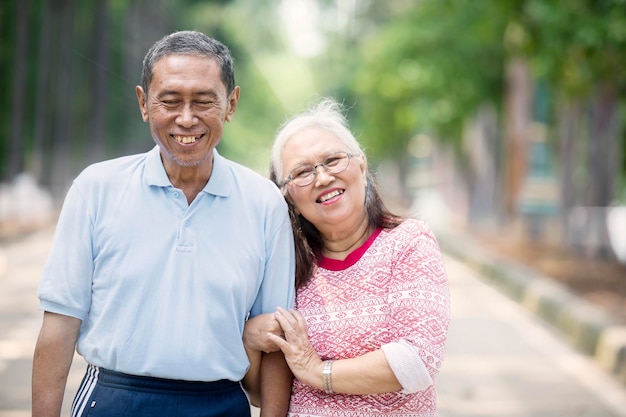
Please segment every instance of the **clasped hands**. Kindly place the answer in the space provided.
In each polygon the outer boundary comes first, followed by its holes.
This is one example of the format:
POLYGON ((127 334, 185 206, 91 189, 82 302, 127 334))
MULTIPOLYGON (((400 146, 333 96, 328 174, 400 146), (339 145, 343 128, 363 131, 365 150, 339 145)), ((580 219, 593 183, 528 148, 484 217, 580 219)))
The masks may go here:
POLYGON ((278 307, 276 312, 259 315, 248 320, 245 325, 243 338, 244 344, 247 348, 268 353, 281 350, 294 376, 304 383, 321 373, 323 363, 309 341, 306 322, 300 313, 294 310, 286 310, 278 307))

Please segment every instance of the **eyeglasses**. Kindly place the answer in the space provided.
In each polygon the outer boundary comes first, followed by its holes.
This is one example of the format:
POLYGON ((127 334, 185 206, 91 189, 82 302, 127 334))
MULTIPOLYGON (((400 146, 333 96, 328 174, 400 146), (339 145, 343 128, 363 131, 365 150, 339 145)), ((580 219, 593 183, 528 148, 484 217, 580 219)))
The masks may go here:
POLYGON ((337 152, 327 157, 320 163, 313 165, 305 165, 299 166, 292 170, 287 178, 283 183, 282 186, 284 186, 291 182, 297 186, 303 187, 311 184, 314 180, 317 174, 317 167, 322 166, 328 173, 336 174, 346 170, 349 165, 351 159, 355 154, 344 152, 337 152))

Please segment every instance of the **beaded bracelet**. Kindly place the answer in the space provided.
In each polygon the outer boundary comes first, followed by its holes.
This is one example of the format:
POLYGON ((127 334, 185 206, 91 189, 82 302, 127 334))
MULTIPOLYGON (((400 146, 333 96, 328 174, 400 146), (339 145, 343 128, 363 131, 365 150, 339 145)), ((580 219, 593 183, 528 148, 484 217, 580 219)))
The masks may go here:
POLYGON ((328 394, 332 394, 333 393, 331 376, 332 376, 332 365, 333 361, 331 360, 326 360, 328 361, 324 361, 324 365, 322 375, 323 387, 324 391, 328 394))

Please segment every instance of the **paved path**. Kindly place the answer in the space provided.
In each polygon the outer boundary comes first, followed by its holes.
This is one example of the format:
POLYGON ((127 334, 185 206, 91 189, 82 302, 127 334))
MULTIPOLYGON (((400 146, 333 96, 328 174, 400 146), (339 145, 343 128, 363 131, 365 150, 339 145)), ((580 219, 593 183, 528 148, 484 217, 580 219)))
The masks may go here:
MULTIPOLYGON (((600 417, 626 417, 626 388, 598 370, 587 358, 574 352, 548 329, 516 304, 487 286, 474 272, 452 259, 446 259, 446 266, 450 277, 453 307, 453 321, 450 331, 447 357, 439 381, 439 401, 440 417, 568 417, 577 416, 600 417)), ((37 308, 36 288, 42 266, 50 246, 52 231, 47 229, 8 245, 0 246, 0 417, 25 417, 30 415, 30 382, 32 353, 41 321, 41 314, 37 308)), ((66 415, 75 389, 79 383, 84 367, 82 359, 77 357, 71 370, 65 405, 66 415)))
POLYGON ((440 417, 483 417, 492 416, 521 417, 563 417, 567 416, 610 417, 626 417, 626 387, 598 369, 588 358, 574 351, 541 322, 518 305, 486 285, 476 273, 463 264, 448 258, 446 264, 451 283, 453 317, 448 340, 446 361, 438 383, 440 417))

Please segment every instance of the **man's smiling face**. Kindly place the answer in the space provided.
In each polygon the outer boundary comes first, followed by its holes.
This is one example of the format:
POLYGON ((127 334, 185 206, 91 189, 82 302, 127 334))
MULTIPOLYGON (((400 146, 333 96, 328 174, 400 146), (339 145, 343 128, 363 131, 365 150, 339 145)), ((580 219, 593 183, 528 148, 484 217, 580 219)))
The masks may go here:
POLYGON ((235 111, 239 93, 238 87, 229 95, 221 77, 221 69, 213 58, 191 55, 176 54, 163 57, 154 66, 153 77, 147 94, 138 86, 137 93, 143 120, 149 123, 152 136, 161 149, 161 153, 166 170, 170 167, 197 167, 206 164, 211 166, 212 151, 221 139, 225 122, 230 121, 235 111))

